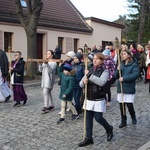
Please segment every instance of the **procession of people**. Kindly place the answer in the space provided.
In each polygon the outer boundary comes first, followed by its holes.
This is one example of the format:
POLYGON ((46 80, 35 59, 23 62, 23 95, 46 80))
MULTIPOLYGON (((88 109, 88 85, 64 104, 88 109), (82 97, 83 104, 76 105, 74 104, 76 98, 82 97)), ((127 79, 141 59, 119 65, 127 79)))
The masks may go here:
MULTIPOLYGON (((78 48, 77 53, 70 51, 66 54, 66 60, 61 60, 61 56, 57 57, 56 56, 57 51, 61 52, 60 48, 58 45, 55 50, 47 50, 46 55, 46 61, 38 64, 38 69, 42 74, 42 79, 41 83, 44 105, 41 111, 45 113, 49 112, 55 108, 53 100, 53 86, 55 86, 55 78, 57 74, 60 79, 60 91, 58 91, 58 97, 60 100, 60 107, 59 118, 56 123, 59 125, 65 121, 66 111, 72 110, 72 120, 82 119, 82 112, 84 120, 86 133, 82 142, 78 144, 79 147, 83 147, 94 143, 93 136, 93 117, 101 125, 104 127, 107 137, 107 141, 111 141, 114 135, 112 123, 108 123, 107 118, 104 118, 102 114, 106 112, 107 107, 111 107, 111 86, 115 84, 116 86, 116 99, 119 103, 120 111, 120 118, 121 122, 118 128, 123 128, 127 126, 127 120, 126 107, 127 107, 132 120, 132 124, 136 125, 138 121, 135 113, 134 105, 136 90, 136 82, 142 82, 144 77, 144 84, 149 84, 149 93, 150 91, 150 40, 148 44, 144 46, 133 44, 129 47, 123 43, 119 49, 114 46, 113 42, 108 42, 103 50, 96 48, 95 43, 92 48, 88 47, 78 48), (51 61, 57 58, 60 59, 58 63, 51 61), (92 50, 89 52, 86 50, 92 50)), ((14 103, 13 107, 18 107, 22 105, 26 105, 28 102, 28 98, 23 85, 24 81, 24 72, 25 62, 23 59, 21 51, 16 51, 14 54, 14 58, 9 65, 8 59, 6 53, 2 50, 0 50, 0 102, 9 102, 11 97, 15 103, 14 103), (10 74, 10 86, 8 83, 7 78, 10 74)))

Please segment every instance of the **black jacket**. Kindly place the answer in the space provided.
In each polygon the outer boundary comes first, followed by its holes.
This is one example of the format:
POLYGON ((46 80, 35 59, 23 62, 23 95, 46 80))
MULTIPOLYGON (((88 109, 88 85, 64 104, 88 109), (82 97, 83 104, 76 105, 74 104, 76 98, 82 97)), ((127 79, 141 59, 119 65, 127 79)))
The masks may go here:
POLYGON ((23 83, 24 77, 24 67, 25 63, 23 59, 24 58, 20 58, 17 63, 15 62, 17 61, 12 61, 12 65, 13 67, 15 63, 16 63, 15 68, 14 67, 11 73, 12 75, 14 72, 14 83, 23 83))
POLYGON ((2 50, 0 48, 0 60, 1 66, 2 76, 5 78, 8 74, 8 69, 9 71, 8 65, 9 67, 8 59, 6 53, 2 50))
MULTIPOLYGON (((105 97, 105 86, 101 87, 97 85, 89 80, 88 84, 87 85, 87 98, 91 100, 100 99, 105 97)), ((92 74, 98 77, 100 77, 104 70, 104 68, 102 67, 100 67, 94 71, 92 66, 89 70, 89 75, 92 74)), ((89 77, 88 75, 87 77, 89 77)))

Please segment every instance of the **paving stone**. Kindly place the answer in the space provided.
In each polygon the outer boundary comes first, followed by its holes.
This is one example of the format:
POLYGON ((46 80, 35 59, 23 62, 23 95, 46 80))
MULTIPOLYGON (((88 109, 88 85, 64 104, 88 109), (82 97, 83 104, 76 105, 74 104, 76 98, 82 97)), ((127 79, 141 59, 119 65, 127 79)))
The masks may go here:
POLYGON ((53 94, 54 102, 55 109, 47 114, 42 114, 41 110, 43 107, 43 99, 42 90, 40 86, 40 81, 38 80, 33 82, 31 81, 25 83, 25 89, 28 96, 28 102, 26 106, 22 106, 17 108, 12 107, 14 103, 12 100, 8 103, 0 103, 0 150, 92 150, 136 150, 141 147, 146 143, 150 141, 150 116, 149 118, 150 110, 150 93, 148 93, 148 84, 144 84, 142 81, 138 83, 136 88, 137 92, 135 96, 135 103, 134 103, 137 119, 137 124, 133 125, 130 115, 127 110, 127 127, 122 129, 118 128, 121 120, 120 115, 119 105, 116 99, 116 87, 114 84, 111 89, 112 91, 112 102, 110 107, 107 107, 107 111, 104 115, 108 122, 113 125, 114 129, 114 136, 111 142, 107 142, 106 133, 102 126, 100 126, 95 120, 93 127, 93 136, 94 144, 84 147, 78 147, 78 143, 82 141, 83 137, 83 116, 82 114, 78 120, 71 121, 71 112, 67 112, 65 120, 62 124, 57 125, 57 121, 60 117, 58 114, 60 110, 60 101, 58 97, 60 88, 56 81, 52 94, 53 94))

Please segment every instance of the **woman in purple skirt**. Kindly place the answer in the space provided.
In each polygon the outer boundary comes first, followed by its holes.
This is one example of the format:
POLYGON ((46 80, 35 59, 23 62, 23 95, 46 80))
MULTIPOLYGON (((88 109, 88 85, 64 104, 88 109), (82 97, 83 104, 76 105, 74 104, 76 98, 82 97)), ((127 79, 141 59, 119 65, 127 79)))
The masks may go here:
POLYGON ((21 56, 21 52, 20 51, 16 51, 14 55, 15 56, 15 60, 13 62, 12 60, 12 65, 13 66, 9 67, 9 69, 11 72, 11 83, 13 86, 13 90, 14 100, 16 103, 12 106, 16 107, 14 106, 19 106, 21 105, 21 101, 23 101, 23 105, 25 105, 27 102, 27 96, 24 89, 23 85, 24 77, 24 68, 25 62, 21 56))

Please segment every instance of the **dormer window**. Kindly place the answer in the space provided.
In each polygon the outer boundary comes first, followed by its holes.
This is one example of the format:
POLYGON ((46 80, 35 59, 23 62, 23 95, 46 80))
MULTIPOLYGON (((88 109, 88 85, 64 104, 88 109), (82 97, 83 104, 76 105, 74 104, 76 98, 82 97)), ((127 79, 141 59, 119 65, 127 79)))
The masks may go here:
POLYGON ((26 1, 24 0, 20 0, 22 7, 27 7, 26 1))

